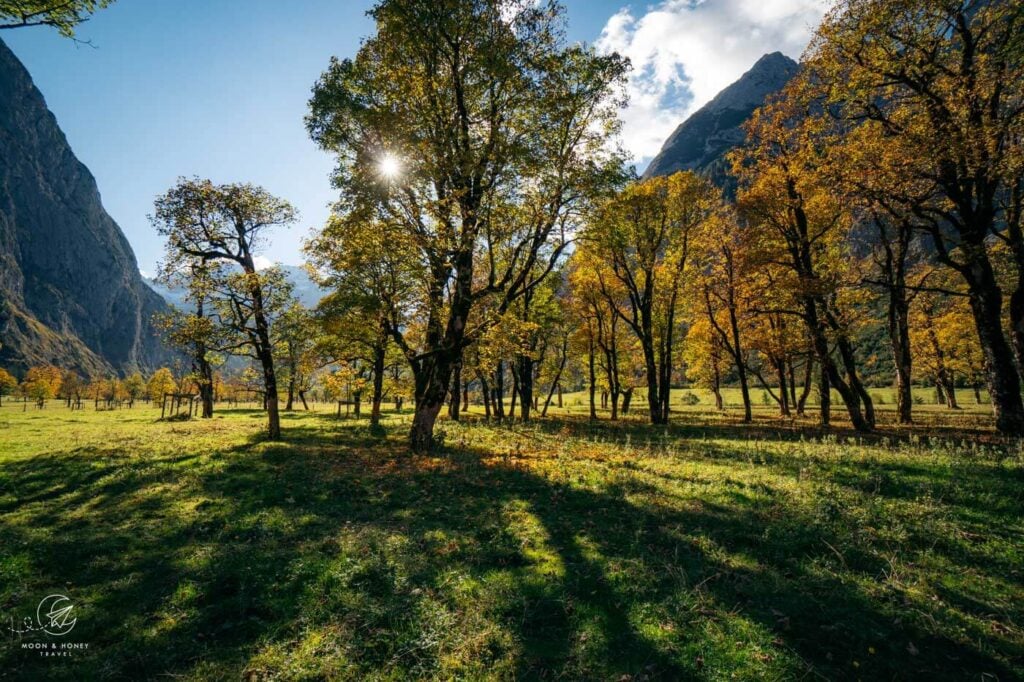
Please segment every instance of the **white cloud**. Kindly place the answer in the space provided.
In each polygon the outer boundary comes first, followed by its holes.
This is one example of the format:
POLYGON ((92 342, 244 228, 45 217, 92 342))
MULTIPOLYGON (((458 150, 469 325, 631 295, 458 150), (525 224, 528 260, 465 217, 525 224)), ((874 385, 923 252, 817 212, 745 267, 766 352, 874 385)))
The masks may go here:
POLYGON ((268 268, 274 265, 276 263, 267 257, 262 255, 258 255, 253 258, 254 264, 257 270, 263 270, 268 268))
POLYGON ((780 51, 796 59, 800 56, 827 7, 827 0, 663 0, 638 18, 625 7, 608 20, 596 45, 601 51, 617 51, 631 60, 633 68, 629 86, 630 103, 623 115, 623 144, 638 162, 651 159, 677 125, 749 69, 765 53, 780 51))
POLYGON ((150 274, 145 270, 140 268, 139 271, 140 275, 144 278, 148 279, 150 278, 150 274))

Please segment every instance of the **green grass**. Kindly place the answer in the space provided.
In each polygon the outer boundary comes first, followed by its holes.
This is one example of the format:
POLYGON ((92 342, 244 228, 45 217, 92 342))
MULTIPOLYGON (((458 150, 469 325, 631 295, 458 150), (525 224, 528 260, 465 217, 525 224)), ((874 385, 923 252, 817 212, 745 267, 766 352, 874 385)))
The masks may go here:
POLYGON ((442 422, 445 447, 433 457, 412 456, 404 446, 405 416, 391 416, 382 433, 317 412, 285 415, 286 443, 262 442, 263 413, 253 410, 222 411, 210 421, 158 422, 153 408, 100 412, 4 405, 0 415, 0 678, 11 679, 512 679, 1014 679, 1024 676, 1024 458, 1018 445, 994 438, 983 412, 971 413, 977 436, 957 436, 942 413, 932 410, 919 432, 887 428, 878 437, 856 439, 842 430, 822 435, 759 409, 757 425, 738 427, 734 410, 725 416, 688 408, 666 429, 636 422, 591 424, 568 415, 521 427, 442 422), (48 635, 16 637, 6 631, 53 591, 69 595, 79 620, 66 639, 90 645, 69 659, 45 659, 21 643, 56 640, 48 635))

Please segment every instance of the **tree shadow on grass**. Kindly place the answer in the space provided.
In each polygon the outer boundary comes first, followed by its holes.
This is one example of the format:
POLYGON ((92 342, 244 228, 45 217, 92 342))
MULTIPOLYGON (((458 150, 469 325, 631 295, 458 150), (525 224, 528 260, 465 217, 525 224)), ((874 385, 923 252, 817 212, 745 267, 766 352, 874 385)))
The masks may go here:
POLYGON ((1011 637, 992 637, 982 646, 963 636, 955 641, 898 614, 917 605, 896 589, 875 589, 883 559, 867 545, 836 557, 833 528, 782 498, 764 506, 766 491, 736 489, 729 502, 675 499, 639 470, 598 487, 553 478, 517 460, 503 461, 487 450, 461 445, 432 457, 411 457, 400 443, 361 428, 314 419, 290 427, 286 444, 246 443, 224 452, 119 458, 104 452, 59 453, 5 465, 0 492, 5 519, 0 529, 3 610, 31 610, 50 588, 63 587, 83 605, 74 638, 92 643, 88 653, 57 664, 11 646, 0 650, 0 668, 14 677, 145 679, 164 675, 322 677, 495 675, 508 678, 673 679, 785 677, 962 679, 987 673, 1009 680, 1019 673, 1007 664, 1024 653, 1011 637))

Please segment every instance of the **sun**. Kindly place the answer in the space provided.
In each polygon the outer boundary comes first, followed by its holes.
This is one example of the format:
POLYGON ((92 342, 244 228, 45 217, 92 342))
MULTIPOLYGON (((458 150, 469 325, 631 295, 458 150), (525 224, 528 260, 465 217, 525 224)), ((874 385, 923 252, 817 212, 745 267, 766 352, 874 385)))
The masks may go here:
POLYGON ((388 179, 392 179, 398 176, 401 171, 401 164, 396 156, 389 154, 384 155, 379 162, 379 171, 381 175, 388 179))

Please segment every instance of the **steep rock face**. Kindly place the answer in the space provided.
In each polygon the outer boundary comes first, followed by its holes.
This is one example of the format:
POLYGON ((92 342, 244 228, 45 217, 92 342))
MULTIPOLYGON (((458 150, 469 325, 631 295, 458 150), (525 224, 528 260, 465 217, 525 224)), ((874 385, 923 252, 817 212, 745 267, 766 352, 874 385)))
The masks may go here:
POLYGON ((716 97, 678 126, 645 171, 644 178, 673 173, 682 170, 693 170, 708 176, 720 186, 732 189, 733 183, 728 171, 725 155, 745 140, 742 125, 756 109, 763 105, 770 95, 782 89, 797 72, 799 67, 795 61, 779 52, 775 52, 762 57, 738 80, 719 93, 716 97))
POLYGON ((143 283, 133 252, 119 227, 104 210, 94 178, 73 153, 55 119, 25 68, 0 40, 0 344, 0 365, 19 369, 46 361, 90 373, 153 368, 169 359, 150 321, 154 313, 167 309, 163 300, 143 283))

